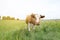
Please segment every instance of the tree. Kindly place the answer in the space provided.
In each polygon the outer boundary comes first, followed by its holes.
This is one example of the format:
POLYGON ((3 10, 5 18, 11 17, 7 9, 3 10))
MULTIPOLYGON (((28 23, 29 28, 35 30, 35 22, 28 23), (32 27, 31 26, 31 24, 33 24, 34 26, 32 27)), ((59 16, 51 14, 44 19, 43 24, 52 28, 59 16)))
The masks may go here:
POLYGON ((6 16, 4 16, 3 15, 2 20, 6 20, 6 16))
POLYGON ((13 18, 12 16, 11 20, 15 20, 14 16, 13 18))
POLYGON ((8 16, 7 15, 6 20, 10 20, 10 16, 8 16))
POLYGON ((19 20, 19 18, 16 19, 19 20))

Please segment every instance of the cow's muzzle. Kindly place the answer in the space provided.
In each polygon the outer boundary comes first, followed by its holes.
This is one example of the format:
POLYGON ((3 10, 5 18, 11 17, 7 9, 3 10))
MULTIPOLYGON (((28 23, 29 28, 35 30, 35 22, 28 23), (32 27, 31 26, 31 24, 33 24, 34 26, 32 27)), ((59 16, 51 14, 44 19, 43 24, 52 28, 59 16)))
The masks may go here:
POLYGON ((40 22, 36 22, 36 25, 40 25, 40 22))

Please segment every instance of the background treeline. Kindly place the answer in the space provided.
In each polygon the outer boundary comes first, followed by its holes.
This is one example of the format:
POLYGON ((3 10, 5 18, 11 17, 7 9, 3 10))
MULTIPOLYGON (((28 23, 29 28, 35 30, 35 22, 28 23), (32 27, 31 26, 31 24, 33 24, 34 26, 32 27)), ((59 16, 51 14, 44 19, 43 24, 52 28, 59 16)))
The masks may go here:
POLYGON ((0 15, 0 20, 19 20, 19 18, 15 19, 15 17, 6 16, 2 16, 2 18, 0 15))

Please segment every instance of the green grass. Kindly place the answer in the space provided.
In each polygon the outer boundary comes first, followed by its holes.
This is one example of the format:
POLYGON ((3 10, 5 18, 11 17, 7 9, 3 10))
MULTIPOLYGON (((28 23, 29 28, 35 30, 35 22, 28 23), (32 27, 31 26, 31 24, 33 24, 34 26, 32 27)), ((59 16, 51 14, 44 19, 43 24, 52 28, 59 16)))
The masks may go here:
POLYGON ((41 22, 40 26, 36 26, 36 29, 35 30, 31 30, 30 32, 26 29, 24 28, 27 26, 24 21, 10 20, 0 20, 0 40, 60 40, 60 20, 55 20, 45 21, 41 21, 41 22))

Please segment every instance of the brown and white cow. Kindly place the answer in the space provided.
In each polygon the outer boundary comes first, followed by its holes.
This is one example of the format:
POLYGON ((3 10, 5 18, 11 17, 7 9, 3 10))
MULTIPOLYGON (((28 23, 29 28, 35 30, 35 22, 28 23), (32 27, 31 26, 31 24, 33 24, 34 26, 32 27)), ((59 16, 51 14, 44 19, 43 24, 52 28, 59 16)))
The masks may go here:
POLYGON ((40 19, 46 17, 42 15, 35 14, 31 13, 33 14, 27 16, 26 19, 26 23, 28 27, 28 31, 30 31, 30 27, 33 27, 31 28, 35 29, 34 25, 40 25, 40 19))

